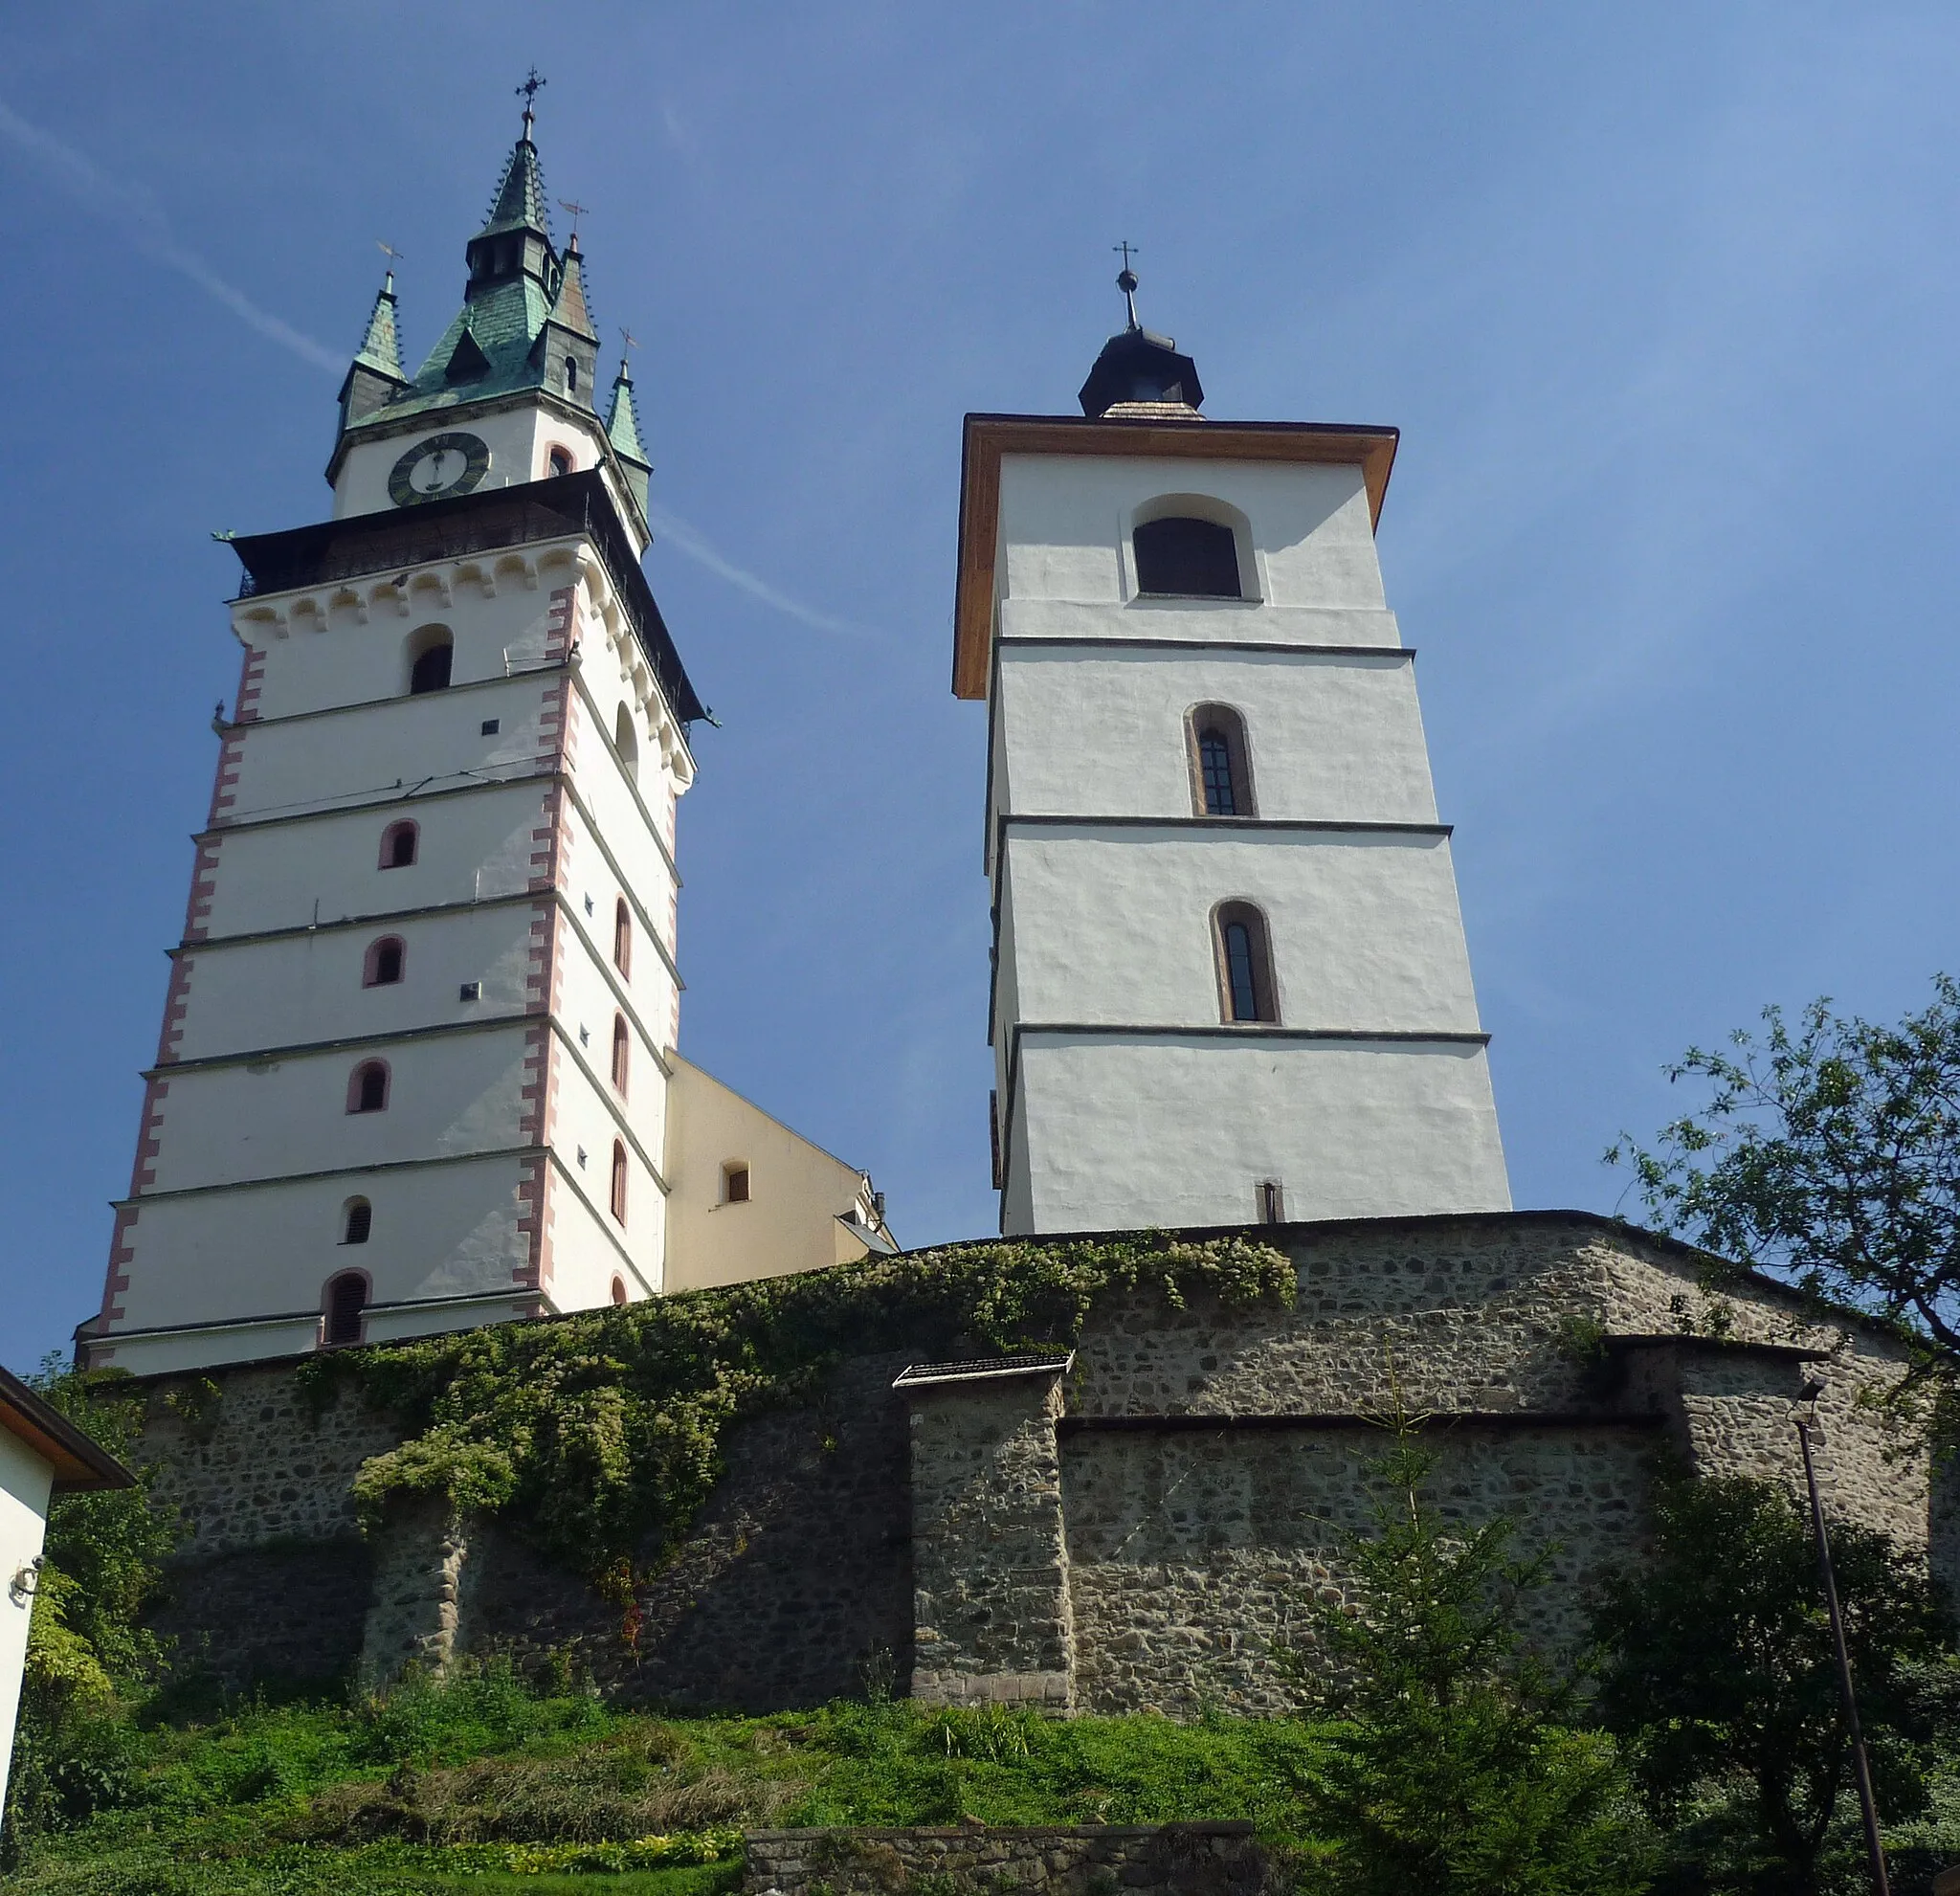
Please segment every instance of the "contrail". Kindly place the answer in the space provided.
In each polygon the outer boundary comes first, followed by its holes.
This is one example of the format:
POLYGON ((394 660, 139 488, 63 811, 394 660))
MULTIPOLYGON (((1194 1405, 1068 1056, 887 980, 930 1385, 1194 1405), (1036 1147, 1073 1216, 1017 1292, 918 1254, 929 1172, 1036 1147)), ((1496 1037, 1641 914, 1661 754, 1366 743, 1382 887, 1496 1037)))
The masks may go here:
POLYGON ((166 216, 146 190, 112 180, 79 152, 0 104, 0 132, 33 159, 88 211, 119 228, 139 250, 192 281, 256 331, 319 368, 339 375, 346 360, 258 305, 178 240, 166 216))
POLYGON ((657 504, 649 507, 649 522, 676 549, 735 587, 813 629, 854 638, 874 636, 862 628, 819 612, 783 594, 757 576, 731 563, 702 536, 697 529, 657 504))
MULTIPOLYGON (((184 276, 259 333, 318 368, 339 375, 348 357, 320 344, 251 300, 180 241, 149 191, 109 177, 81 153, 0 103, 0 131, 91 212, 120 229, 140 251, 184 276)), ((765 604, 813 629, 855 638, 869 636, 862 629, 801 604, 724 557, 695 527, 663 508, 653 507, 649 518, 678 551, 765 604)))

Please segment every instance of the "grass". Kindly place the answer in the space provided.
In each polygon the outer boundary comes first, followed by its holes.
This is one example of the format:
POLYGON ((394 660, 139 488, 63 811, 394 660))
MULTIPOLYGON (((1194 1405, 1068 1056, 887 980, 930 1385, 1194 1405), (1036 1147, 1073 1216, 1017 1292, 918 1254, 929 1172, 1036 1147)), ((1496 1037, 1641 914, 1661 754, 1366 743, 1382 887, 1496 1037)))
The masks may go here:
POLYGON ((156 1702, 81 1722, 45 1770, 58 1816, 24 1844, 20 1863, 0 1884, 7 1896, 382 1896, 413 1890, 605 1890, 609 1896, 719 1896, 737 1880, 740 1829, 771 1826, 1137 1822, 1248 1817, 1276 1840, 1291 1839, 1301 1775, 1311 1769, 1319 1744, 1310 1726, 1222 1718, 1184 1727, 1155 1716, 1056 1722, 1014 1708, 926 1710, 904 1702, 849 1703, 779 1716, 664 1718, 615 1710, 581 1695, 536 1696, 507 1669, 494 1665, 445 1685, 412 1681, 382 1699, 198 1706, 156 1702), (616 1846, 657 1837, 672 1841, 621 1854, 616 1846))

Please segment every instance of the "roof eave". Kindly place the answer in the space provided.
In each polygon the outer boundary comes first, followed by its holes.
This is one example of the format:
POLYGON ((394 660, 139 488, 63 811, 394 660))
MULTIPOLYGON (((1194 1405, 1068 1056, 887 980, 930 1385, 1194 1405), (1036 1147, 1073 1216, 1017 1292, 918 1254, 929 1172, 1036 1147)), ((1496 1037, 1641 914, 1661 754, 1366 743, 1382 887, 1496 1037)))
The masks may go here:
POLYGON ((1265 460, 1359 464, 1369 495, 1371 525, 1377 527, 1399 438, 1396 427, 1351 424, 1195 420, 1188 422, 969 413, 965 418, 952 685, 954 696, 979 701, 987 696, 993 612, 994 549, 998 527, 1000 460, 1008 453, 1205 459, 1265 460))
POLYGON ((109 1454, 13 1373, 0 1366, 0 1425, 53 1467, 55 1493, 123 1488, 135 1485, 136 1478, 121 1461, 109 1454))

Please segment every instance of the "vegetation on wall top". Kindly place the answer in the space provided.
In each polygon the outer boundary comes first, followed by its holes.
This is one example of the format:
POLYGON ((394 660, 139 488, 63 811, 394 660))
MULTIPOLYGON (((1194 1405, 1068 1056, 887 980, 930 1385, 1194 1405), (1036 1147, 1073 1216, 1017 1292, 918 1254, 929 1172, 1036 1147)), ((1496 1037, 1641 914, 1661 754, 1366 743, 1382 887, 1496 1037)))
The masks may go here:
POLYGON ((827 1372, 845 1355, 906 1350, 924 1355, 986 1355, 1074 1344, 1096 1297, 1117 1289, 1154 1294, 1177 1308, 1195 1293, 1236 1304, 1293 1301, 1295 1269, 1274 1246, 1236 1236, 1189 1242, 1159 1232, 1079 1239, 979 1242, 862 1261, 826 1271, 679 1294, 542 1323, 508 1325, 319 1356, 301 1372, 321 1404, 346 1386, 401 1418, 409 1433, 398 1447, 365 1463, 354 1492, 370 1522, 396 1497, 441 1494, 462 1509, 509 1515, 538 1548, 598 1578, 627 1579, 634 1566, 674 1550, 720 1476, 724 1431, 741 1417, 813 1399, 827 1372))

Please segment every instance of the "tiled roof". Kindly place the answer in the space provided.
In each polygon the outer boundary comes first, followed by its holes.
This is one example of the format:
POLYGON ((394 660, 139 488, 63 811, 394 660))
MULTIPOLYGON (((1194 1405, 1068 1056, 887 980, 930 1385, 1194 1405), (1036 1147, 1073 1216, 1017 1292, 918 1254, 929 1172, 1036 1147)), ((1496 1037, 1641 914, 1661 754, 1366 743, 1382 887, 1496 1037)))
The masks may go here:
POLYGON ((391 270, 376 299, 356 362, 396 380, 406 380, 402 367, 396 321, 396 301, 391 270))
POLYGON ((536 148, 527 137, 515 145, 480 235, 495 234, 505 231, 528 228, 549 237, 546 196, 536 148))

